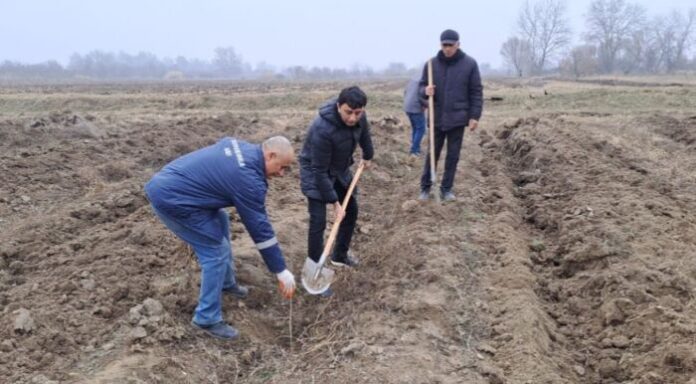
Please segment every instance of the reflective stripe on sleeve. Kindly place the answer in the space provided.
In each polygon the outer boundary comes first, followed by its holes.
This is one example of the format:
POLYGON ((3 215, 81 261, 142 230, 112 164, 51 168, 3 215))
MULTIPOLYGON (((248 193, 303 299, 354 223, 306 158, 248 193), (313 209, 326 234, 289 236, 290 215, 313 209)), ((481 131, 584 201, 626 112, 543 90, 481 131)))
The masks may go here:
POLYGON ((259 251, 269 248, 277 244, 278 242, 276 237, 274 237, 270 239, 259 243, 256 243, 256 246, 259 251))

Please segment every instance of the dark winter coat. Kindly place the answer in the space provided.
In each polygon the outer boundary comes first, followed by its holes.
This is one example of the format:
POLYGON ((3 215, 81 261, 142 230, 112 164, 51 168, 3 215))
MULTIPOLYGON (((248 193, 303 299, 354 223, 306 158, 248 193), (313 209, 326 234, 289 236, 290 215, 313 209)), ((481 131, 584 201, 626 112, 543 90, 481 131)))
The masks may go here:
MULTIPOLYGON (((452 58, 446 58, 441 50, 432 60, 433 72, 433 82, 436 87, 434 97, 435 109, 435 127, 440 130, 445 131, 468 125, 469 119, 479 120, 482 113, 483 101, 481 77, 477 63, 473 58, 459 50, 452 58)), ((420 81, 420 95, 427 106, 427 97, 425 93, 425 88, 428 84, 427 62, 420 81)))
POLYGON ((374 153, 370 132, 366 114, 363 114, 357 125, 350 127, 344 124, 337 109, 337 99, 334 98, 320 107, 318 115, 312 123, 307 134, 299 158, 300 165, 301 189, 304 195, 310 198, 330 203, 335 203, 339 199, 333 185, 337 181, 347 188, 353 178, 349 168, 353 163, 353 153, 357 145, 361 147, 363 160, 371 160, 374 153))

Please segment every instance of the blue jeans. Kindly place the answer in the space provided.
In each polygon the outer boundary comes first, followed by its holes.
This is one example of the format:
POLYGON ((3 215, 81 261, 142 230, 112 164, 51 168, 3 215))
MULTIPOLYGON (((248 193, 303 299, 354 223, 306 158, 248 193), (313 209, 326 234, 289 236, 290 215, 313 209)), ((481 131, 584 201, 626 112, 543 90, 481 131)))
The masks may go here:
POLYGON ((165 225, 169 229, 193 248, 201 268, 201 282, 198 305, 195 310, 193 321, 201 325, 209 325, 223 321, 222 314, 222 290, 236 286, 234 260, 231 248, 229 214, 223 209, 215 210, 199 210, 184 212, 177 211, 170 213, 152 206, 153 211, 165 225), (223 237, 217 239, 208 231, 204 231, 205 226, 210 229, 211 225, 218 228, 223 237))
POLYGON ((412 127, 412 137, 410 153, 413 154, 421 154, 420 145, 425 132, 425 113, 407 113, 412 127))

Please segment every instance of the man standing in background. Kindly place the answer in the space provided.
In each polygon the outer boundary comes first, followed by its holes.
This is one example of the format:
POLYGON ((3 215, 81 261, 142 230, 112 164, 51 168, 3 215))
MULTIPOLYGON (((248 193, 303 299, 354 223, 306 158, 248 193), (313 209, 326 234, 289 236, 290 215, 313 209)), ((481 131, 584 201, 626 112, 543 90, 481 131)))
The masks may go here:
POLYGON ((419 97, 419 87, 420 77, 410 80, 405 89, 404 94, 404 111, 409 118, 412 129, 411 140, 410 155, 417 157, 421 154, 420 146, 425 130, 425 119, 424 108, 419 97))
MULTIPOLYGON (((483 100, 481 79, 477 62, 459 49, 459 35, 456 31, 448 29, 442 32, 440 37, 441 49, 432 60, 433 85, 429 87, 427 64, 424 68, 420 83, 420 95, 426 103, 429 96, 434 96, 434 135, 435 159, 436 165, 446 139, 447 143, 447 151, 444 174, 442 180, 440 190, 441 196, 444 201, 452 201, 456 199, 452 189, 463 140, 465 128, 469 127, 470 131, 475 131, 482 113, 483 100)), ((430 170, 430 156, 426 156, 424 169, 421 180, 420 200, 429 200, 432 185, 430 170)))

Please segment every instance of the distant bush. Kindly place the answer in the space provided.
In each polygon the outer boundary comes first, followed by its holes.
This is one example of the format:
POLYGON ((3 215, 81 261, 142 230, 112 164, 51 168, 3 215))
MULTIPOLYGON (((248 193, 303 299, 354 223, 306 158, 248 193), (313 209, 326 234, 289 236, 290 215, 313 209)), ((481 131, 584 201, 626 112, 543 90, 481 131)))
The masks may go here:
POLYGON ((179 80, 184 80, 186 77, 183 72, 175 70, 171 70, 166 73, 164 77, 165 80, 170 80, 174 81, 179 80))

